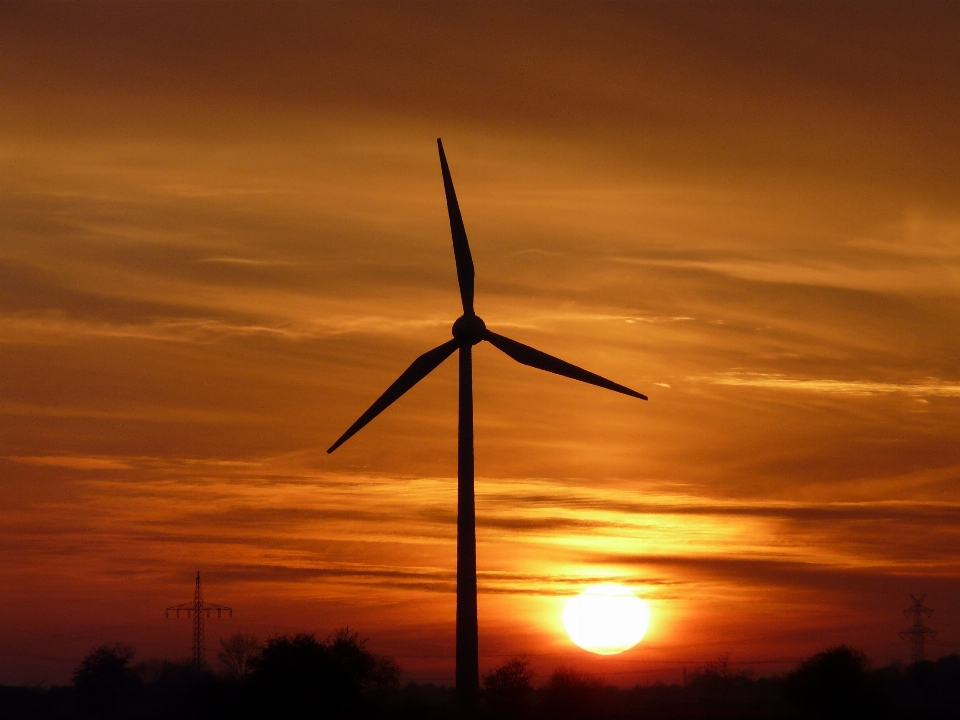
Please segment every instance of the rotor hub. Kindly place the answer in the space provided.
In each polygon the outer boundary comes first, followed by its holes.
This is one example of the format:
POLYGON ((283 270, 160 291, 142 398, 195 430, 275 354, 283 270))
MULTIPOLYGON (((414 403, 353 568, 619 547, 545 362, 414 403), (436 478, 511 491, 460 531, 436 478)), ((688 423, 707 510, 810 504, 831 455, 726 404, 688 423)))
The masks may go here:
POLYGON ((484 335, 486 331, 486 326, 483 320, 478 316, 474 314, 464 314, 455 321, 452 328, 452 336, 463 344, 476 345, 484 339, 484 335))

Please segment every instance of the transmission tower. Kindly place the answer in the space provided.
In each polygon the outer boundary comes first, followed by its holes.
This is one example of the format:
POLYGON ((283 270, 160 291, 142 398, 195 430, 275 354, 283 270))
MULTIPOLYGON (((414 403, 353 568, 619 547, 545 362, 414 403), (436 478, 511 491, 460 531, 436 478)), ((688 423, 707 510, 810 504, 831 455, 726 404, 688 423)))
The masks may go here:
POLYGON ((199 570, 196 576, 195 593, 193 603, 186 603, 166 608, 165 615, 169 619, 171 610, 175 612, 176 619, 180 617, 181 611, 185 612, 188 619, 192 618, 194 622, 193 643, 193 659, 197 670, 203 670, 205 662, 204 613, 207 618, 211 618, 211 612, 215 610, 218 618, 222 618, 223 612, 228 612, 228 618, 232 618, 232 608, 216 604, 204 603, 199 570))
POLYGON ((922 662, 925 658, 925 645, 927 638, 931 639, 936 636, 936 631, 924 625, 923 620, 924 616, 929 617, 933 611, 922 603, 927 595, 923 594, 919 599, 911 595, 913 605, 903 611, 908 618, 912 616, 913 621, 911 626, 899 633, 902 640, 910 639, 912 646, 912 653, 911 658, 912 662, 922 662))

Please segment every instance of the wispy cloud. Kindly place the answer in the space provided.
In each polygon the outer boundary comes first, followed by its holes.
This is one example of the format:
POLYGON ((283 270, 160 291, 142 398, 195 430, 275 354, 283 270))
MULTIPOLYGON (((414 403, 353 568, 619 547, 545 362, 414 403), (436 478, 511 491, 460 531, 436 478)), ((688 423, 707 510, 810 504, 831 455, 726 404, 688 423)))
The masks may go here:
POLYGON ((204 423, 263 422, 267 416, 263 414, 212 409, 200 409, 178 406, 168 406, 135 404, 120 408, 109 408, 86 406, 12 402, 0 402, 0 415, 13 416, 30 416, 56 418, 79 418, 115 420, 184 421, 204 423))
MULTIPOLYGON (((386 566, 370 563, 360 564, 344 563, 296 564, 263 563, 244 565, 216 565, 213 571, 224 579, 261 582, 310 583, 319 581, 353 583, 365 586, 384 586, 400 589, 447 593, 454 593, 456 585, 456 570, 451 568, 396 566, 386 566)), ((604 582, 620 582, 633 586, 665 586, 683 584, 656 576, 622 573, 546 574, 538 573, 487 571, 480 569, 477 574, 480 594, 498 594, 552 596, 568 596, 588 585, 604 582)))
POLYGON ((275 324, 234 322, 217 318, 157 318, 127 323, 82 320, 68 317, 60 313, 22 313, 0 315, 0 343, 23 343, 56 344, 87 338, 119 339, 201 344, 209 344, 228 338, 267 337, 296 341, 350 334, 406 334, 424 329, 445 327, 446 321, 438 319, 404 319, 373 315, 359 315, 327 316, 315 322, 294 322, 278 319, 275 324))
POLYGON ((930 396, 943 397, 960 397, 960 382, 930 378, 924 381, 909 383, 900 383, 863 380, 839 380, 792 377, 780 374, 772 373, 730 371, 713 376, 689 378, 693 382, 706 382, 721 385, 751 387, 824 393, 848 394, 853 395, 902 394, 918 397, 930 396))
POLYGON ((30 465, 60 467, 81 470, 128 470, 134 466, 117 459, 80 456, 8 456, 9 459, 17 463, 30 465))
POLYGON ((617 257, 616 262, 642 266, 706 272, 758 283, 799 285, 889 293, 919 292, 924 293, 955 293, 960 291, 960 268, 947 266, 942 262, 916 263, 907 268, 886 263, 876 267, 852 265, 833 260, 783 261, 772 261, 750 258, 712 259, 666 259, 617 257))
POLYGON ((218 256, 198 259, 196 262, 201 263, 252 266, 297 266, 302 265, 302 263, 286 260, 262 259, 227 256, 218 256))
POLYGON ((850 241, 849 246, 905 258, 922 258, 943 261, 960 261, 960 220, 932 217, 912 211, 902 222, 886 228, 886 232, 869 237, 858 238, 850 241))

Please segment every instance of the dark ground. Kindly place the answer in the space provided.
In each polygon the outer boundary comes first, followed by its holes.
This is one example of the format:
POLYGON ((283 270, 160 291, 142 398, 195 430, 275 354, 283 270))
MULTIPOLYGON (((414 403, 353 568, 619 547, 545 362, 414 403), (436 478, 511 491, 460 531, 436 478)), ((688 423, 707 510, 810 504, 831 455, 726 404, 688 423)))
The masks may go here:
POLYGON ((562 667, 538 686, 523 659, 511 661, 484 678, 484 690, 473 709, 458 708, 452 689, 433 685, 401 684, 397 665, 368 651, 359 636, 343 629, 324 641, 308 635, 274 637, 262 645, 241 635, 226 642, 220 656, 220 672, 198 671, 190 664, 162 661, 134 664, 132 650, 120 645, 95 647, 76 670, 72 686, 44 688, 0 686, 0 720, 84 720, 249 719, 268 720, 335 718, 398 720, 464 718, 519 720, 591 718, 669 720, 730 720, 852 718, 923 720, 960 718, 960 655, 951 655, 933 661, 871 669, 861 653, 841 645, 813 656, 783 676, 756 678, 728 672, 725 662, 697 670, 685 685, 656 685, 619 689, 562 667))

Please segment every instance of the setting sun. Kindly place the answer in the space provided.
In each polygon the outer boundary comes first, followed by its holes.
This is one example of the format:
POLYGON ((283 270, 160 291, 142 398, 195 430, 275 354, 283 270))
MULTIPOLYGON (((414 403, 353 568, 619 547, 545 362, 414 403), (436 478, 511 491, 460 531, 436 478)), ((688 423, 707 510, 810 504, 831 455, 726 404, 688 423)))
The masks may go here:
POLYGON ((645 601, 635 596, 631 590, 624 586, 610 583, 592 586, 567 602, 564 613, 564 625, 571 639, 581 648, 600 655, 609 655, 621 653, 637 644, 645 635, 649 622, 649 608, 645 601))

